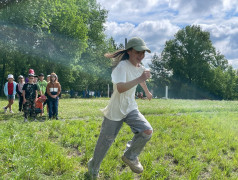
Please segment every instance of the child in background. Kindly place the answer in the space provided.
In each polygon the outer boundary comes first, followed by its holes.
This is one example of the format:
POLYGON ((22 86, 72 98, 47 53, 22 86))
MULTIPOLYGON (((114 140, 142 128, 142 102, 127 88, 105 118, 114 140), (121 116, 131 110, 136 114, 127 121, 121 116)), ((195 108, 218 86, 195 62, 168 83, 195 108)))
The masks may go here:
POLYGON ((40 95, 44 95, 46 91, 47 84, 48 84, 44 79, 44 75, 42 72, 39 76, 39 81, 37 83, 40 89, 40 93, 38 93, 38 98, 39 96, 40 95))
POLYGON ((50 81, 50 75, 47 75, 47 80, 46 80, 48 84, 50 81))
MULTIPOLYGON (((35 74, 34 69, 29 69, 28 75, 29 74, 35 74)), ((28 77, 25 78, 25 83, 28 83, 28 77)))
MULTIPOLYGON (((41 96, 46 94, 46 88, 48 83, 46 83, 48 82, 44 80, 44 74, 42 73, 40 73, 39 77, 39 81, 37 83, 40 89, 40 93, 38 93, 38 97, 40 97, 40 94, 41 96)), ((43 106, 43 110, 42 110, 44 113, 44 106, 47 102, 46 103, 47 100, 47 98, 44 102, 43 106)))
POLYGON ((11 74, 9 74, 7 80, 8 78, 8 82, 5 83, 4 89, 4 93, 7 97, 8 101, 8 105, 7 106, 2 109, 4 109, 4 113, 8 112, 7 111, 7 108, 9 108, 10 113, 15 113, 12 110, 12 105, 14 102, 15 97, 16 93, 16 88, 17 84, 14 80, 14 76, 11 74))
MULTIPOLYGON (((45 105, 46 103, 47 105, 47 113, 49 113, 49 108, 48 97, 47 90, 45 93, 46 98, 47 98, 43 105, 43 110, 45 105)), ((50 75, 47 75, 47 81, 46 79, 47 82, 47 86, 50 81, 50 75)))
POLYGON ((17 86, 16 90, 19 97, 19 112, 23 111, 23 95, 22 94, 23 90, 22 89, 24 84, 25 84, 24 78, 21 74, 18 78, 18 82, 19 82, 17 85, 17 86))
POLYGON ((37 99, 35 105, 35 110, 36 114, 40 113, 41 118, 42 117, 43 111, 43 103, 45 102, 46 98, 47 97, 43 95, 38 98, 37 99))
POLYGON ((34 121, 36 121, 35 108, 35 104, 37 96, 37 85, 33 83, 34 79, 34 74, 29 74, 28 77, 28 83, 24 84, 23 89, 23 99, 24 117, 24 122, 28 122, 27 118, 31 113, 31 115, 34 119, 34 121))
POLYGON ((61 86, 59 82, 57 80, 57 75, 55 73, 51 73, 50 80, 50 81, 47 86, 46 90, 47 90, 48 97, 49 109, 49 119, 53 118, 51 117, 54 116, 58 121, 58 104, 59 96, 61 92, 61 86))

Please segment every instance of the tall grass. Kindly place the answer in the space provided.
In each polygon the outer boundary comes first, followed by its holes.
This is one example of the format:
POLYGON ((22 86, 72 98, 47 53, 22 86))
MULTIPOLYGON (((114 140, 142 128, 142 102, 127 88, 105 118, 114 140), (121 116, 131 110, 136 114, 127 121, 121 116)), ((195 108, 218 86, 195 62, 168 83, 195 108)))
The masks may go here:
MULTIPOLYGON (((234 101, 214 101, 204 100, 200 101, 190 100, 167 100, 155 99, 151 101, 145 100, 137 100, 139 109, 145 116, 154 128, 154 132, 151 139, 140 156, 140 160, 144 167, 144 172, 139 175, 133 173, 121 160, 127 141, 131 139, 133 135, 127 125, 123 126, 116 139, 106 156, 101 166, 99 179, 193 179, 237 179, 238 175, 238 114, 237 112, 238 102, 234 101)), ((88 179, 87 168, 87 162, 92 156, 99 133, 103 117, 100 109, 105 107, 110 99, 61 99, 59 106, 59 114, 60 120, 48 120, 24 123, 22 114, 16 113, 13 115, 9 113, 4 114, 2 109, 0 116, 0 179, 88 179)), ((7 100, 0 100, 0 108, 7 104, 7 100)), ((17 100, 13 106, 13 110, 17 112, 17 100)))

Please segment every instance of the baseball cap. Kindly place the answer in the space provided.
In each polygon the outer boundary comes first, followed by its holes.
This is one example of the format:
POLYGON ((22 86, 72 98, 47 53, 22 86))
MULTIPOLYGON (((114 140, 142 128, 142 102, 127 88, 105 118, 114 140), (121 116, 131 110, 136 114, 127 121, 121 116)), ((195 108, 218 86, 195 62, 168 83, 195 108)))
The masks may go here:
POLYGON ((21 74, 20 76, 19 74, 18 79, 23 78, 24 78, 21 74))
POLYGON ((29 69, 29 74, 35 74, 34 69, 29 69))
POLYGON ((39 76, 44 76, 44 74, 42 73, 40 73, 39 76))
POLYGON ((146 51, 150 53, 151 53, 151 50, 147 47, 145 43, 141 38, 137 37, 134 37, 130 39, 126 45, 125 49, 127 50, 131 48, 135 49, 137 51, 146 51))

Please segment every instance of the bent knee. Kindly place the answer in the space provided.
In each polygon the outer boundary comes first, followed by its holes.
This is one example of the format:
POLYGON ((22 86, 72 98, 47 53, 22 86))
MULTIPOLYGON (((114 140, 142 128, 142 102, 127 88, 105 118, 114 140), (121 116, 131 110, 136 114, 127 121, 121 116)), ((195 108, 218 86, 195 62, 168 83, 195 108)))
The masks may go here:
POLYGON ((143 132, 148 135, 152 135, 153 131, 151 130, 147 130, 143 131, 143 132))

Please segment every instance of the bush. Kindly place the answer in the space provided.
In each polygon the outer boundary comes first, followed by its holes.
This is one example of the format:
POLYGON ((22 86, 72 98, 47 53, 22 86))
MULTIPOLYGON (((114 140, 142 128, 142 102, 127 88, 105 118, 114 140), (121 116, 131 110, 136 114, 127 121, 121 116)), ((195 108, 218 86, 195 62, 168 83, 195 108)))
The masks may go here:
POLYGON ((62 94, 61 97, 63 99, 65 99, 70 98, 70 94, 62 94))

